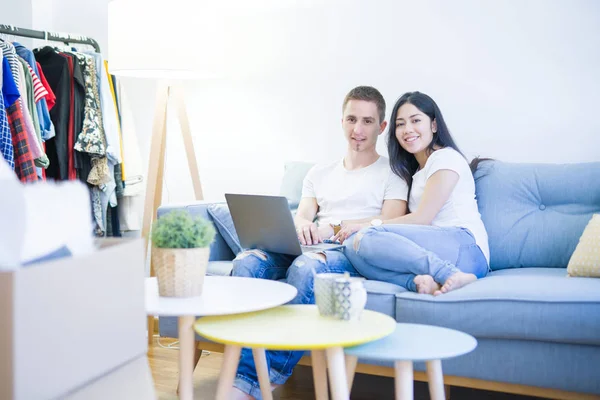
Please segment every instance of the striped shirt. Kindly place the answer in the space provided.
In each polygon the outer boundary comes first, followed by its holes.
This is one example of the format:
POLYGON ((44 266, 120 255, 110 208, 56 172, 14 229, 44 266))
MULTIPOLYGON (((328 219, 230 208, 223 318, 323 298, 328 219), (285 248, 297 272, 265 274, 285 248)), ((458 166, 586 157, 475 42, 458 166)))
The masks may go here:
POLYGON ((0 41, 0 49, 2 50, 4 58, 8 60, 15 83, 20 88, 20 71, 17 57, 15 49, 13 45, 7 42, 0 41))
POLYGON ((32 77, 34 88, 34 100, 36 103, 42 98, 43 98, 48 95, 48 92, 31 66, 28 63, 28 69, 32 77))
POLYGON ((56 102, 56 97, 53 92, 51 88, 44 75, 43 69, 42 68, 39 62, 36 62, 37 69, 39 73, 39 77, 43 85, 47 91, 46 99, 48 111, 52 109, 56 102))

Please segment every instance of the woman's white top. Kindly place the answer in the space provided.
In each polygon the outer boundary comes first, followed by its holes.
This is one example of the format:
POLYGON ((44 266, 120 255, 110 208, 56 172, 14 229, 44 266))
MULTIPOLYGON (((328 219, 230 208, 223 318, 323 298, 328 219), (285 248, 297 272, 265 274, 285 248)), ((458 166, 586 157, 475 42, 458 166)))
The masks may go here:
POLYGON ((487 232, 481 218, 475 196, 475 182, 468 163, 464 157, 454 149, 447 147, 433 152, 428 159, 423 169, 416 172, 413 177, 409 202, 409 209, 413 212, 417 210, 421 201, 427 180, 436 172, 440 170, 450 170, 455 172, 459 175, 459 179, 450 196, 432 222, 432 226, 447 227, 461 227, 469 229, 486 258, 489 266, 489 249, 487 232))

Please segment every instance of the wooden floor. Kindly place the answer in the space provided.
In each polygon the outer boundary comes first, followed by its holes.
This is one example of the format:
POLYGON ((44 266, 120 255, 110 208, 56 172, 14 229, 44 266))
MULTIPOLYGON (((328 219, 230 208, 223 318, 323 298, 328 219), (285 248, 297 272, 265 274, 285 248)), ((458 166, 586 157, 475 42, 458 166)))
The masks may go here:
MULTIPOLYGON (((160 344, 156 339, 148 354, 158 398, 162 400, 173 400, 178 399, 176 392, 178 376, 178 352, 175 340, 160 338, 160 344)), ((214 400, 218 376, 222 360, 222 354, 213 352, 208 355, 202 357, 194 374, 194 400, 214 400)), ((394 381, 390 378, 361 374, 356 374, 351 396, 351 400, 393 400, 394 381)), ((273 396, 275 400, 303 400, 314 399, 312 375, 312 368, 303 366, 297 366, 292 376, 286 384, 276 389, 273 396)), ((538 398, 454 387, 451 392, 451 400, 533 400, 538 398)), ((429 399, 428 391, 426 383, 415 382, 415 400, 424 400, 429 399)))

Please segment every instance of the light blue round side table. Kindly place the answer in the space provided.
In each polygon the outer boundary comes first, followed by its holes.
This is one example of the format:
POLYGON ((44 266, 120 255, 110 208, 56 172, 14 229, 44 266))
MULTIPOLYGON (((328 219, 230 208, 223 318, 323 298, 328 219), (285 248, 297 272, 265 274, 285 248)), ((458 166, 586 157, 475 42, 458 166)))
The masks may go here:
POLYGON ((412 400, 414 395, 413 390, 413 362, 418 361, 426 362, 429 389, 431 400, 441 400, 445 398, 441 360, 456 357, 470 352, 476 348, 477 342, 475 338, 465 333, 450 329, 426 325, 399 323, 392 334, 382 339, 362 345, 345 349, 348 379, 348 383, 351 388, 358 357, 381 361, 393 361, 395 370, 395 396, 397 400, 412 400))

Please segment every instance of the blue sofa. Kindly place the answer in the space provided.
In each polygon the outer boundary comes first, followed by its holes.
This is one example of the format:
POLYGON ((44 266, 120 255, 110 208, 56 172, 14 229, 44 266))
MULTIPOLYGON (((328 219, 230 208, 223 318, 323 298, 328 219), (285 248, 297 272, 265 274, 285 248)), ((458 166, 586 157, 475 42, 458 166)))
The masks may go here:
MULTIPOLYGON (((600 213, 600 162, 563 165, 506 163, 498 161, 482 161, 475 175, 478 205, 489 236, 492 272, 486 277, 457 291, 438 297, 413 293, 393 284, 367 280, 368 300, 367 307, 392 316, 398 321, 443 326, 467 332, 478 339, 478 348, 468 355, 445 361, 443 365, 446 384, 555 398, 600 398, 600 279, 567 277, 566 266, 587 223, 594 213, 600 213)), ((228 275, 234 254, 222 235, 218 235, 211 248, 210 274, 228 275)), ((311 164, 297 163, 287 165, 281 192, 294 204, 300 199, 301 181, 311 164)), ((206 203, 164 207, 159 208, 159 216, 178 207, 211 220, 206 203)), ((391 366, 361 359, 358 371, 392 376, 391 366)), ((177 337, 177 323, 171 318, 160 318, 160 336, 177 337)), ((415 379, 426 380, 426 374, 415 372, 415 379)), ((424 365, 416 364, 416 371, 424 371, 424 365)))

